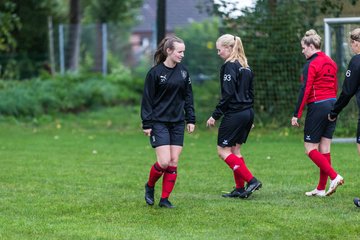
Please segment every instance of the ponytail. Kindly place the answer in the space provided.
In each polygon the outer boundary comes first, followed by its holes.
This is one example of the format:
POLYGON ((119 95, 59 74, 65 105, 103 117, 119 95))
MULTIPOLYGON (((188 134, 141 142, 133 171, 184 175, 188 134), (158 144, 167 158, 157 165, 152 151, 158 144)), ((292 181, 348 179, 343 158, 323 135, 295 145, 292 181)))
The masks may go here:
POLYGON ((228 59, 225 60, 225 62, 238 60, 237 61, 244 67, 249 67, 241 39, 239 37, 229 34, 225 34, 218 38, 217 42, 221 44, 223 46, 229 47, 233 50, 232 51, 228 59))

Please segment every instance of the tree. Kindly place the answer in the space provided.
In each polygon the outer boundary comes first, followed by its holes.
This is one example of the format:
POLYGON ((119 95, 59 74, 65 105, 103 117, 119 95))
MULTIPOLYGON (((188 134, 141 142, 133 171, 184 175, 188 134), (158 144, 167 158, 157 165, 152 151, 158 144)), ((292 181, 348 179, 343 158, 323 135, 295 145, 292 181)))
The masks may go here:
POLYGON ((6 52, 11 51, 11 49, 15 48, 17 43, 13 35, 13 31, 20 29, 21 26, 19 17, 15 14, 16 4, 10 1, 5 1, 0 4, 0 21, 1 25, 0 30, 0 52, 6 52))
POLYGON ((102 39, 102 23, 109 23, 120 24, 130 26, 135 23, 135 18, 136 14, 139 10, 143 0, 130 0, 126 1, 112 0, 102 1, 104 0, 91 0, 89 4, 85 6, 84 11, 84 22, 96 22, 96 31, 97 41, 95 45, 96 46, 94 64, 93 71, 100 72, 102 68, 101 60, 103 59, 103 55, 102 48, 103 44, 102 39))
POLYGON ((222 60, 217 56, 215 42, 219 35, 219 22, 216 18, 202 22, 195 22, 184 28, 176 29, 175 33, 183 39, 186 44, 186 48, 185 55, 183 62, 188 68, 190 72, 191 79, 197 81, 197 82, 209 79, 217 79, 218 73, 218 69, 221 64, 222 60))
MULTIPOLYGON (((16 74, 8 74, 21 79, 25 78, 29 78, 38 74, 45 66, 48 61, 48 17, 53 16, 54 22, 58 22, 65 14, 63 0, 10 0, 12 1, 5 0, 5 4, 12 4, 11 17, 16 27, 8 28, 12 40, 6 54, 1 55, 6 59, 2 67, 6 69, 6 72, 16 72, 16 74)), ((2 21, 0 29, 4 26, 2 21)))
POLYGON ((77 71, 79 62, 80 40, 81 27, 80 25, 81 15, 81 11, 80 0, 70 0, 69 17, 69 35, 68 40, 67 49, 66 53, 68 54, 66 65, 66 68, 72 71, 77 71))
MULTIPOLYGON (((276 118, 279 121, 287 121, 294 107, 300 84, 300 80, 301 70, 305 61, 304 57, 301 53, 300 41, 306 30, 313 28, 318 30, 321 35, 323 27, 318 25, 319 23, 317 16, 321 16, 322 11, 333 11, 333 5, 328 5, 321 9, 320 5, 324 2, 338 3, 338 9, 341 10, 341 2, 337 0, 323 0, 319 1, 309 0, 258 0, 253 8, 242 9, 243 15, 236 18, 231 18, 229 13, 224 13, 217 11, 218 5, 215 5, 213 12, 221 17, 223 25, 222 32, 241 36, 250 66, 255 73, 255 96, 256 102, 255 107, 258 114, 259 120, 276 118)), ((224 0, 219 4, 226 4, 224 0)))

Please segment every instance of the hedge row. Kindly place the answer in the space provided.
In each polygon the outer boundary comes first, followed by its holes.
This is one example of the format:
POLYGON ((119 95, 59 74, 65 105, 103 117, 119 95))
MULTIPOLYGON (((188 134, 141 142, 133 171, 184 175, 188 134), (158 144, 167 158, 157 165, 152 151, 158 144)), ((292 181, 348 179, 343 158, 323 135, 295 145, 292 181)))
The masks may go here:
POLYGON ((84 76, 76 75, 70 75, 44 79, 39 78, 23 81, 0 81, 0 115, 11 115, 16 117, 23 116, 36 116, 44 114, 50 114, 58 112, 77 112, 105 106, 109 106, 124 103, 130 104, 139 102, 139 96, 142 90, 142 83, 138 81, 133 81, 128 74, 124 76, 114 74, 104 77, 97 75, 84 76))

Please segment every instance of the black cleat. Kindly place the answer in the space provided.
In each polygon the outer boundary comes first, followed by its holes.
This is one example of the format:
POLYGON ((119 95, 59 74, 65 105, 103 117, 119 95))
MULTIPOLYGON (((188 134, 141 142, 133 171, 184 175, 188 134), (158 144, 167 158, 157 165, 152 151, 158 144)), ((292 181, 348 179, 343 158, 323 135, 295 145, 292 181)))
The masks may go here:
POLYGON ((160 207, 171 208, 175 208, 175 206, 171 204, 171 202, 167 199, 169 198, 161 198, 159 204, 160 207))
POLYGON ((254 191, 258 190, 262 187, 262 183, 259 181, 254 177, 253 177, 247 185, 247 188, 246 188, 244 193, 240 194, 243 196, 249 197, 254 191))
POLYGON ((360 207, 360 199, 358 198, 354 198, 354 200, 353 200, 355 205, 358 207, 360 207))
POLYGON ((154 205, 154 187, 149 187, 147 183, 145 185, 145 200, 148 205, 154 205))
POLYGON ((245 193, 245 188, 234 188, 234 190, 232 192, 228 193, 222 195, 222 197, 229 198, 247 198, 247 197, 246 193, 245 195, 242 193, 245 193))

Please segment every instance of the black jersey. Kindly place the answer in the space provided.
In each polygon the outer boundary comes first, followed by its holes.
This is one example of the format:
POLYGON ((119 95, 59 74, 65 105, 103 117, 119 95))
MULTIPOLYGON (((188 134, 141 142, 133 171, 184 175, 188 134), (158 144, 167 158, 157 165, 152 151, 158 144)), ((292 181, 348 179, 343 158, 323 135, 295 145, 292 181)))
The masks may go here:
POLYGON ((254 75, 250 68, 245 68, 237 61, 232 62, 227 62, 221 67, 220 74, 221 98, 215 110, 212 115, 215 120, 219 119, 222 115, 228 112, 235 112, 244 110, 253 107, 254 99, 253 81, 254 75))
POLYGON ((354 56, 353 56, 349 63, 348 68, 346 72, 344 81, 342 87, 342 91, 338 99, 335 104, 334 109, 332 110, 330 114, 332 118, 336 117, 348 103, 352 97, 356 94, 357 94, 358 106, 360 110, 360 59, 360 55, 356 55, 354 56))
POLYGON ((147 129, 151 128, 153 122, 158 122, 171 123, 180 122, 185 120, 188 123, 195 123, 195 113, 194 109, 192 87, 190 77, 188 71, 183 65, 179 63, 173 68, 168 68, 162 63, 161 63, 151 68, 146 77, 145 82, 141 108, 141 114, 143 129, 147 129))

